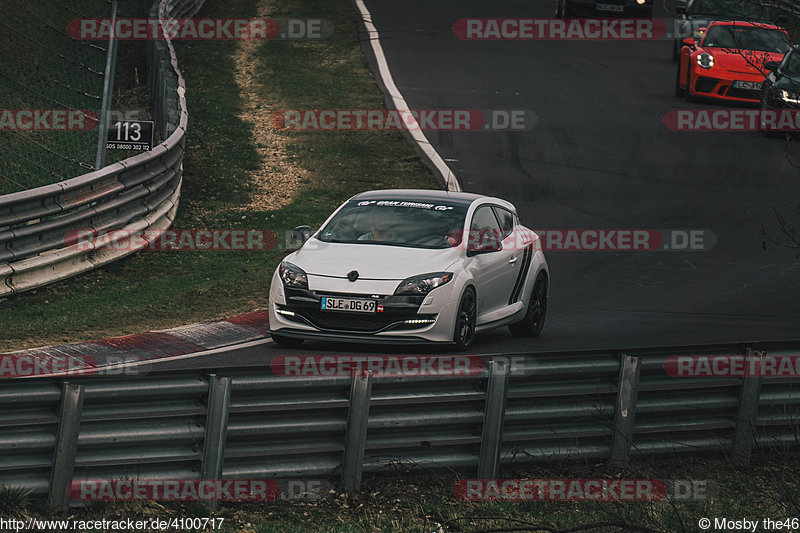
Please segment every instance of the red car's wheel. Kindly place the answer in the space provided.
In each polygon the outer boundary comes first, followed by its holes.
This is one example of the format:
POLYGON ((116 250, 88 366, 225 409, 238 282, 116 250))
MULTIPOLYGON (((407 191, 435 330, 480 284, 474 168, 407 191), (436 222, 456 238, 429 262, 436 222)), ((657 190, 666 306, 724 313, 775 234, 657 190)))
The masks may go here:
POLYGON ((681 88, 680 83, 680 72, 681 70, 679 61, 678 65, 675 78, 675 96, 679 98, 684 98, 685 94, 685 89, 681 88))
POLYGON ((691 67, 687 64, 687 74, 685 94, 685 98, 687 102, 696 102, 697 100, 696 96, 692 93, 691 88, 691 67))

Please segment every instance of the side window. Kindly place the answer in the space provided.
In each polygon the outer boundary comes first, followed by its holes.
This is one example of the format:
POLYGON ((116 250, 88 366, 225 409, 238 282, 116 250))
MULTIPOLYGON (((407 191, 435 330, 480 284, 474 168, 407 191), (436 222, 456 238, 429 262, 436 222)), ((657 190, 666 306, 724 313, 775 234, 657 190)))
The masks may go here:
POLYGON ((470 229, 476 231, 496 232, 498 236, 500 233, 500 226, 491 207, 491 206, 480 206, 474 213, 470 229))
POLYGON ((514 216, 512 212, 504 208, 495 205, 494 209, 500 224, 500 227, 502 231, 502 235, 501 238, 504 239, 513 232, 514 224, 514 216))
POLYGON ((784 57, 780 65, 780 69, 784 74, 788 74, 792 71, 791 66, 794 62, 793 58, 794 54, 791 49, 784 57))
POLYGON ((491 206, 487 205, 478 208, 474 213, 470 227, 469 238, 469 248, 481 250, 497 250, 502 249, 501 240, 501 236, 502 232, 497 219, 491 206))
POLYGON ((784 60, 780 68, 782 74, 786 76, 793 77, 797 77, 800 73, 800 56, 794 49, 785 55, 784 60))

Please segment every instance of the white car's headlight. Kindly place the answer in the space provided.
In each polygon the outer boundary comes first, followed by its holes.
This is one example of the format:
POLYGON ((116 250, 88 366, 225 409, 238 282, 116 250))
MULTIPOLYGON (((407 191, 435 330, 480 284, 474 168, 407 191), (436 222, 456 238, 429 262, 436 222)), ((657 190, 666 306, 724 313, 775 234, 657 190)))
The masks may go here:
POLYGON ((699 54, 697 58, 697 64, 702 68, 709 69, 714 66, 714 57, 710 54, 704 52, 699 54))
POLYGON ((402 282, 395 291, 395 295, 405 295, 420 296, 428 294, 430 291, 447 283, 453 278, 453 274, 448 272, 437 272, 428 274, 420 275, 408 278, 402 282))
POLYGON ((302 269, 291 263, 283 260, 279 267, 279 274, 285 287, 294 288, 299 288, 308 289, 308 284, 307 275, 302 269))
POLYGON ((797 105, 800 104, 800 94, 784 90, 779 90, 780 97, 784 102, 797 105))

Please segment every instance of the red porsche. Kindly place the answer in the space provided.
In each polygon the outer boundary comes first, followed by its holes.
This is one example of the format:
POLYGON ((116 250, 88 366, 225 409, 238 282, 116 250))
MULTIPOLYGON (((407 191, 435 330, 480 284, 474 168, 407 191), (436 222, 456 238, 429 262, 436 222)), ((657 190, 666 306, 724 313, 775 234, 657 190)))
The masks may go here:
POLYGON ((780 61, 791 46, 787 32, 781 27, 764 23, 737 21, 717 21, 709 24, 698 41, 689 37, 683 41, 675 84, 675 95, 690 100, 701 97, 741 102, 756 103, 760 101, 762 83, 768 73, 764 66, 766 61, 780 61))

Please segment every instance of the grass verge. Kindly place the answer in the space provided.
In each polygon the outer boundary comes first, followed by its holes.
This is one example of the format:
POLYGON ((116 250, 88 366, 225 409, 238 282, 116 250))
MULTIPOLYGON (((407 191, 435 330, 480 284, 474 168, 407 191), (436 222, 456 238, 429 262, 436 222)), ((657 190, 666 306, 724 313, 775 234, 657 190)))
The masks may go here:
MULTIPOLYGON (((596 532, 697 532, 700 518, 710 518, 714 531, 737 529, 713 527, 715 518, 756 520, 761 532, 764 518, 784 520, 800 516, 800 481, 795 474, 800 466, 800 456, 795 452, 789 453, 776 453, 772 459, 758 459, 748 468, 734 466, 723 459, 675 457, 670 462, 637 467, 615 468, 607 465, 550 463, 532 470, 504 473, 505 478, 566 479, 641 479, 673 481, 708 481, 707 487, 715 487, 708 498, 690 500, 669 497, 653 501, 548 502, 544 501, 464 502, 454 495, 453 487, 458 478, 454 475, 415 477, 413 481, 375 478, 365 480, 360 493, 349 496, 334 490, 315 501, 222 504, 216 512, 196 504, 143 502, 99 503, 71 511, 71 518, 79 520, 207 517, 224 518, 222 531, 243 533, 314 532, 337 533, 407 531, 438 533, 448 531, 468 533, 521 531, 559 533, 596 532)), ((0 516, 17 517, 58 518, 44 510, 42 502, 2 496, 0 490, 0 516)), ((775 531, 792 531, 786 527, 775 531)))
MULTIPOLYGON (((185 41, 176 43, 180 66, 187 83, 189 122, 181 205, 173 228, 269 229, 280 233, 302 223, 319 224, 342 201, 357 192, 378 188, 438 188, 438 183, 419 159, 410 143, 399 132, 273 132, 277 144, 272 154, 252 125, 258 117, 277 109, 336 108, 383 108, 382 96, 366 64, 357 39, 357 19, 350 0, 290 0, 261 4, 256 0, 233 0, 223 3, 208 2, 198 16, 213 17, 252 17, 265 8, 273 17, 323 18, 332 22, 335 31, 328 39, 312 41, 267 41, 256 47, 250 60, 251 93, 258 95, 261 108, 243 100, 235 66, 243 43, 234 41, 185 41), (288 165, 304 171, 289 204, 277 209, 251 200, 260 194, 288 196, 284 187, 269 191, 254 176, 281 177, 288 165)), ((0 302, 0 350, 121 335, 222 317, 266 307, 270 276, 283 254, 281 249, 267 252, 142 252, 103 268, 34 292, 21 294, 0 302)))

